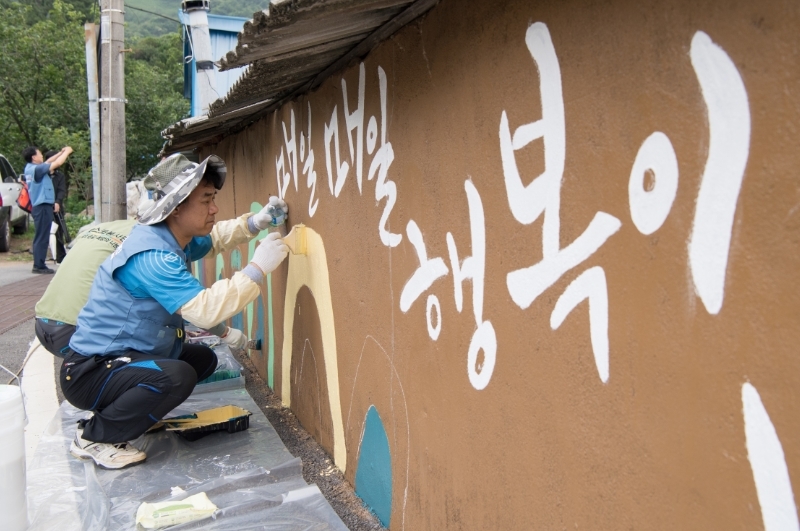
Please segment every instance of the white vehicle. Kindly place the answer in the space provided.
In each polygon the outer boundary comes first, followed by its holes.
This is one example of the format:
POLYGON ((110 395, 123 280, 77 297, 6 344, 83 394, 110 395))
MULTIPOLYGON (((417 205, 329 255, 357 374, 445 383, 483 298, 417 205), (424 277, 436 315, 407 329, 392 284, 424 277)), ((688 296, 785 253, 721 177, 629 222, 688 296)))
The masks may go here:
POLYGON ((0 201, 0 252, 7 252, 10 246, 11 230, 16 234, 22 234, 26 232, 29 224, 29 215, 18 206, 17 202, 22 186, 16 173, 6 158, 0 154, 0 190, 1 194, 0 201))

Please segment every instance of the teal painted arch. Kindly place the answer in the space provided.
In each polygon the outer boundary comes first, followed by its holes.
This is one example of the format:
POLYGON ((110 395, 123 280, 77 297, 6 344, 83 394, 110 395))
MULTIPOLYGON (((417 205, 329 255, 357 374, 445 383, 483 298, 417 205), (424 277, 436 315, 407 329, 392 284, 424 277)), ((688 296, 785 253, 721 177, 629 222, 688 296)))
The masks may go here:
POLYGON ((380 520, 383 526, 388 528, 390 523, 392 507, 392 478, 391 455, 387 434, 380 416, 375 406, 371 405, 365 417, 363 435, 360 446, 355 482, 356 494, 370 507, 380 520))
POLYGON ((215 273, 214 282, 223 278, 224 270, 225 265, 223 256, 219 253, 216 257, 215 266, 215 273))

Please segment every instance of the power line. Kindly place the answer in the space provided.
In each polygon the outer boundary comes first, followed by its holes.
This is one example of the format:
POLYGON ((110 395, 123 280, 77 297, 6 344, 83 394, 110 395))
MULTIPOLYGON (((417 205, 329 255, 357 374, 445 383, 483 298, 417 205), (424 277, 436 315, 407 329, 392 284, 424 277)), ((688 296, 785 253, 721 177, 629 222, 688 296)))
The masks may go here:
POLYGON ((172 18, 155 12, 140 8, 129 5, 131 4, 126 4, 125 8, 128 8, 143 12, 163 18, 164 18, 171 21, 180 23, 181 22, 177 19, 172 18))

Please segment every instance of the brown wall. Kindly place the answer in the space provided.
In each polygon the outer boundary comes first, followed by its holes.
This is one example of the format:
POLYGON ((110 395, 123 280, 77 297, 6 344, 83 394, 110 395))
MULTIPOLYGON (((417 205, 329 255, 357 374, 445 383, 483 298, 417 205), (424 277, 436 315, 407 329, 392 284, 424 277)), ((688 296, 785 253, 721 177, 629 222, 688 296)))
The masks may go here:
MULTIPOLYGON (((279 190, 275 159, 288 152, 282 127, 307 141, 310 108, 316 212, 309 215, 310 190, 299 152, 296 177, 285 190, 292 225, 304 222, 324 243, 336 348, 324 346, 323 271, 294 256, 271 275, 272 329, 272 362, 266 344, 258 368, 334 456, 336 416, 341 416, 346 459, 337 462, 355 482, 365 415, 375 405, 389 439, 392 473, 392 529, 760 529, 769 517, 769 503, 781 504, 781 465, 757 488, 759 447, 776 440, 756 423, 767 414, 776 434, 790 478, 800 482, 800 355, 800 294, 800 187, 796 169, 800 166, 800 4, 794 1, 464 2, 444 0, 430 12, 379 46, 365 60, 364 138, 369 118, 376 116, 378 153, 381 143, 380 69, 386 72, 386 140, 395 155, 385 178, 397 188, 386 228, 403 239, 393 248, 382 243, 379 231, 387 200, 376 196, 376 179, 367 180, 373 158, 364 139, 362 188, 359 192, 344 114, 342 80, 346 82, 350 113, 357 105, 359 64, 329 79, 320 89, 203 152, 220 154, 230 165, 230 178, 220 196, 223 218, 241 214, 279 190), (506 190, 509 169, 501 154, 501 118, 506 112, 511 132, 543 116, 539 71, 524 39, 535 22, 546 24, 560 71, 565 139, 562 177, 555 133, 513 152, 525 187, 547 168, 560 184, 528 197, 506 190), (634 222, 629 192, 632 168, 645 139, 657 131, 666 135, 677 159, 677 188, 671 206, 668 171, 655 168, 654 204, 635 203, 649 227, 644 235, 634 222), (485 216, 485 270, 481 311, 475 308, 473 279, 464 280, 462 311, 455 308, 454 275, 446 237, 451 232, 460 261, 473 253, 470 212, 465 189, 467 179, 474 185, 485 216), (495 366, 484 389, 478 390, 468 375, 468 352, 479 318, 496 332, 495 366), (403 312, 403 288, 421 264, 406 227, 412 219, 419 228, 428 257, 448 269, 403 312), (340 157, 351 166, 338 198, 329 187, 324 133, 336 106, 340 157), (514 302, 506 275, 544 261, 530 282, 555 275, 529 304, 514 302), (297 296, 290 342, 284 336, 284 306, 292 267, 307 267, 315 281, 297 296), (585 232, 598 213, 610 231, 573 263, 559 254, 585 232), (431 293, 438 301, 442 329, 436 341, 429 336, 426 309, 431 293), (554 330, 551 314, 572 295, 590 294, 554 330), (746 440, 743 392, 766 409, 753 406, 746 440), (290 360, 291 393, 282 387, 283 354, 290 360), (603 337, 608 341, 608 378, 603 378, 603 337), (546 212, 538 216, 530 209, 545 196, 546 212), (545 231, 558 247, 542 253, 545 231), (331 365, 338 369, 338 389, 331 389, 331 365), (722 277, 724 293, 712 285, 722 277)), ((476 358, 486 372, 492 357, 481 351, 476 358)), ((266 308, 253 318, 269 329, 266 308)), ((657 161, 670 161, 663 148, 657 161)))

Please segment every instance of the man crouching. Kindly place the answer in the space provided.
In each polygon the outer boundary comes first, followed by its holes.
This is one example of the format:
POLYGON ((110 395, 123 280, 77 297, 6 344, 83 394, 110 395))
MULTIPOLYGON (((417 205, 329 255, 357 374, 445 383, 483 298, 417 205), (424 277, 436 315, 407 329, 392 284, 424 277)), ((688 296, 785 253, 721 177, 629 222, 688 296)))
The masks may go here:
POLYGON ((143 181, 152 198, 139 208, 139 221, 125 241, 99 268, 86 303, 80 314, 60 372, 60 385, 67 400, 76 407, 94 412, 91 418, 80 422, 70 450, 75 457, 90 458, 102 468, 116 469, 143 462, 147 455, 129 444, 187 398, 197 383, 214 373, 217 361, 214 351, 206 346, 184 343, 183 319, 205 329, 232 317, 257 298, 265 275, 278 267, 289 251, 276 232, 268 235, 257 248, 251 262, 244 269, 206 289, 190 273, 190 262, 244 243, 269 226, 270 215, 264 211, 215 224, 215 194, 224 184, 227 169, 221 159, 213 155, 196 165, 178 153, 158 163, 143 181))

